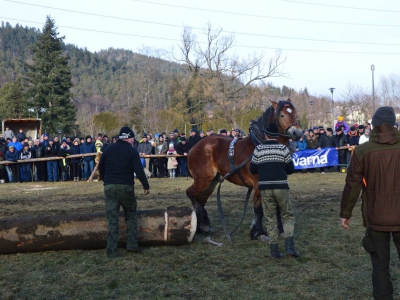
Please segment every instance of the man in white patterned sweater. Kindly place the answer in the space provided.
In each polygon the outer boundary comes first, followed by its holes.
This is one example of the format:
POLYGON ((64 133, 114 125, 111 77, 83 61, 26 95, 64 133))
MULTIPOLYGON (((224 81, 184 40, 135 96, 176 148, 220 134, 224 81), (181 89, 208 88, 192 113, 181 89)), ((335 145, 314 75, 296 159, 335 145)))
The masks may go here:
POLYGON ((294 228, 294 217, 291 211, 292 207, 289 192, 289 187, 287 179, 287 174, 292 174, 294 170, 294 166, 290 151, 285 145, 278 143, 277 139, 279 136, 279 129, 275 123, 270 123, 264 133, 267 140, 262 144, 258 145, 254 151, 250 167, 250 171, 254 174, 258 174, 258 188, 260 191, 263 211, 266 222, 266 226, 270 239, 270 246, 271 250, 270 259, 273 260, 283 258, 283 254, 279 251, 278 240, 279 232, 277 228, 277 207, 279 207, 281 213, 284 232, 286 256, 299 257, 300 255, 294 248, 294 240, 293 236, 294 228))

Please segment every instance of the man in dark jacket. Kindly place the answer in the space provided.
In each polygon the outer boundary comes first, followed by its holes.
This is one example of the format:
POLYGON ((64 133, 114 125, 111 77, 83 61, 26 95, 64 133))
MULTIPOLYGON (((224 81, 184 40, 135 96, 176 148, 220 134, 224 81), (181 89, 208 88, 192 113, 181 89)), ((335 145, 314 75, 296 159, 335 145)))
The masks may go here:
MULTIPOLYGON (((58 162, 57 160, 53 160, 51 161, 47 161, 47 166, 48 180, 49 182, 58 181, 58 162)), ((46 157, 54 157, 58 156, 59 148, 58 144, 55 144, 53 139, 49 139, 49 143, 45 150, 46 157)))
POLYGON ((23 133, 23 129, 19 129, 19 132, 17 134, 17 139, 19 142, 23 142, 24 141, 26 137, 24 131, 23 133))
MULTIPOLYGON (((359 142, 359 136, 355 127, 353 126, 351 126, 346 136, 347 140, 347 143, 349 147, 353 147, 352 148, 351 150, 355 150, 353 149, 358 146, 359 142)), ((350 164, 351 154, 352 151, 348 151, 347 156, 347 164, 350 164)))
POLYGON ((122 127, 119 136, 119 140, 107 147, 100 158, 99 167, 100 178, 103 178, 106 210, 106 214, 108 222, 107 251, 107 257, 114 258, 117 256, 118 244, 119 222, 119 214, 120 206, 122 206, 125 216, 125 220, 127 228, 127 252, 142 252, 142 249, 138 247, 137 234, 137 205, 134 190, 134 172, 143 186, 145 195, 150 193, 150 187, 140 161, 140 157, 138 152, 133 146, 134 132, 128 127, 122 127))
MULTIPOLYGON (((44 181, 46 177, 46 170, 45 165, 46 167, 46 162, 42 161, 38 161, 34 163, 34 181, 44 181)), ((34 139, 34 144, 32 148, 32 154, 33 158, 43 158, 45 155, 45 147, 40 143, 39 139, 34 139)))
MULTIPOLYGON (((152 154, 153 146, 148 140, 148 136, 147 133, 143 133, 142 140, 137 149, 139 153, 140 156, 143 157, 146 155, 150 155, 152 154)), ((149 170, 150 158, 145 158, 146 166, 145 164, 144 171, 148 178, 149 178, 153 175, 152 174, 149 170)))
POLYGON ((380 107, 375 113, 372 119, 373 129, 368 143, 364 143, 356 148, 351 160, 346 179, 346 183, 342 195, 340 216, 342 226, 348 231, 353 209, 362 189, 362 205, 363 225, 367 228, 363 241, 363 246, 370 255, 372 266, 372 273, 373 295, 375 299, 393 299, 393 287, 390 277, 389 269, 390 255, 390 242, 392 238, 400 257, 400 207, 399 203, 400 187, 398 180, 398 172, 400 168, 400 132, 393 127, 396 119, 393 107, 380 107))
POLYGON ((201 139, 201 138, 197 130, 197 129, 192 128, 190 132, 190 136, 188 141, 189 147, 190 149, 194 147, 201 139))
MULTIPOLYGON (((337 141, 335 137, 333 136, 333 132, 332 128, 327 128, 327 132, 325 133, 324 127, 320 125, 319 129, 318 148, 318 150, 321 150, 321 148, 337 148, 337 141)), ((320 168, 321 174, 324 174, 325 168, 327 172, 332 172, 333 167, 322 167, 320 168)))
POLYGON ((293 237, 294 227, 294 217, 291 211, 291 202, 289 194, 289 187, 286 175, 294 173, 294 164, 289 149, 284 145, 278 143, 277 138, 279 138, 279 129, 275 123, 270 123, 265 132, 266 141, 262 144, 258 145, 254 151, 250 166, 250 170, 252 174, 258 174, 258 188, 260 191, 263 211, 266 222, 266 226, 270 239, 269 243, 271 248, 270 259, 279 259, 283 257, 282 253, 279 251, 278 242, 278 238, 279 232, 277 228, 277 207, 279 207, 281 213, 284 231, 286 255, 296 257, 301 256, 294 248, 294 241, 293 237))
MULTIPOLYGON (((93 171, 94 167, 94 156, 87 156, 83 158, 84 168, 83 176, 83 180, 87 180, 89 178, 93 171)), ((90 135, 86 136, 85 142, 81 144, 81 154, 94 153, 96 153, 96 149, 94 144, 90 135)))
MULTIPOLYGON (((344 133, 344 127, 342 126, 337 127, 336 136, 337 147, 343 149, 338 149, 338 159, 339 165, 346 165, 347 163, 347 157, 348 147, 347 138, 345 134, 344 133)), ((342 166, 338 166, 337 169, 339 172, 342 166)))
POLYGON ((190 149, 185 137, 181 137, 181 142, 179 143, 178 144, 175 150, 176 150, 177 154, 184 155, 184 157, 180 157, 179 160, 180 167, 181 169, 181 173, 182 177, 185 177, 187 174, 187 156, 189 152, 190 149))

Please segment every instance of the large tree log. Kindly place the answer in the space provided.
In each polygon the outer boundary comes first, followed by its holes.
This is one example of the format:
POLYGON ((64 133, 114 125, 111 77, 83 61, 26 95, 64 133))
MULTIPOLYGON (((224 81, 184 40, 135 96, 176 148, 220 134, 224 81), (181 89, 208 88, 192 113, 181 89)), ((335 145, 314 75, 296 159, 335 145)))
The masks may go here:
MULTIPOLYGON (((89 249, 102 249, 106 247, 107 227, 107 220, 104 214, 72 215, 40 217, 8 218, 0 220, 0 254, 7 254, 23 252, 32 252, 54 250, 89 249)), ((138 211, 138 241, 140 246, 182 245, 190 243, 194 236, 197 225, 196 215, 191 208, 168 207, 166 210, 162 209, 138 211)), ((120 213, 120 220, 119 247, 126 247, 126 228, 123 213, 120 213)))

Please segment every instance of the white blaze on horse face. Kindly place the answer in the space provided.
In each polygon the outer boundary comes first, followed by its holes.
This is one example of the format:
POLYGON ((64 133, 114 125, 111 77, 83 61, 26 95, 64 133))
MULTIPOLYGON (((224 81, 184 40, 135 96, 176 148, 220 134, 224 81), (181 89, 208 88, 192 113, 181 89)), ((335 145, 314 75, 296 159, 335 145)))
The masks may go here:
POLYGON ((287 108, 287 112, 290 113, 292 113, 292 109, 291 108, 287 108))

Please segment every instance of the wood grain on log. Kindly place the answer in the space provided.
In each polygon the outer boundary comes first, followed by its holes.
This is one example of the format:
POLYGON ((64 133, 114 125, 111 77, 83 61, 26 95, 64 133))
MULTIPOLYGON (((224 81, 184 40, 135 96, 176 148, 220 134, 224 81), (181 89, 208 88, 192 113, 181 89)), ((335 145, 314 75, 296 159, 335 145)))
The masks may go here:
MULTIPOLYGON (((87 249, 88 250, 106 248, 107 228, 107 220, 104 213, 76 215, 64 215, 41 217, 7 218, 0 220, 0 254, 57 250, 87 249)), ((197 225, 196 215, 191 208, 168 207, 167 209, 146 210, 138 211, 138 241, 140 246, 182 245, 190 243, 193 239, 197 225)), ((126 227, 123 214, 122 212, 120 218, 119 247, 126 247, 126 227)))

